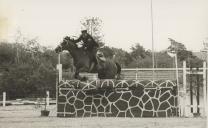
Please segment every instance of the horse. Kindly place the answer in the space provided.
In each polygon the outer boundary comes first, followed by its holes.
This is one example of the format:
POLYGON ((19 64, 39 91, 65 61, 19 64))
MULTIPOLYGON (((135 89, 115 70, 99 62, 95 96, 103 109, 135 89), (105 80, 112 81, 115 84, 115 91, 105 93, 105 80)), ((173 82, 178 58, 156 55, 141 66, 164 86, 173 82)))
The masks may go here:
POLYGON ((104 60, 99 57, 99 55, 96 55, 97 61, 92 69, 93 70, 90 70, 90 66, 95 59, 92 59, 94 53, 87 51, 82 48, 79 48, 75 42, 69 37, 65 37, 61 43, 55 48, 56 53, 63 52, 61 51, 67 50, 71 55, 73 59, 73 64, 75 67, 75 73, 74 78, 77 79, 82 80, 86 80, 86 78, 80 77, 79 74, 81 72, 94 73, 98 73, 98 78, 101 79, 116 79, 114 78, 120 79, 121 67, 117 62, 112 61, 114 60, 106 59, 104 60))

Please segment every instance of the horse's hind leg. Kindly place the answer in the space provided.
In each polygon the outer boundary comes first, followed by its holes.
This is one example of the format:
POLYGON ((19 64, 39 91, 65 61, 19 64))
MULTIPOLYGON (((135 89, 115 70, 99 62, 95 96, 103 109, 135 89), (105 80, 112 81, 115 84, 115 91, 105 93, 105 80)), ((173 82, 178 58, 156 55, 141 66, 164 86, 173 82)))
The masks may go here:
POLYGON ((75 71, 74 77, 75 79, 79 79, 80 75, 79 77, 79 72, 75 71))
POLYGON ((121 75, 120 77, 121 73, 121 68, 120 63, 119 65, 116 61, 115 65, 116 63, 117 71, 117 75, 116 79, 121 79, 121 75))

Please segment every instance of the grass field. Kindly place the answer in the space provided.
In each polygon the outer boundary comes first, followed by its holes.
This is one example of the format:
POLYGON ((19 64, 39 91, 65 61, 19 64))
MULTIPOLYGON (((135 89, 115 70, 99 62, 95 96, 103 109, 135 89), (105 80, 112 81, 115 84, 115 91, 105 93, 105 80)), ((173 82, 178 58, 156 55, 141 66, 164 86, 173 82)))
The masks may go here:
POLYGON ((204 118, 111 118, 100 117, 84 118, 60 118, 56 117, 56 105, 52 105, 48 108, 51 112, 49 116, 50 117, 42 117, 40 116, 40 112, 41 108, 37 108, 37 106, 31 105, 23 105, 25 106, 19 105, 21 106, 8 106, 3 108, 1 105, 0 110, 0 128, 206 128, 206 119, 204 118))

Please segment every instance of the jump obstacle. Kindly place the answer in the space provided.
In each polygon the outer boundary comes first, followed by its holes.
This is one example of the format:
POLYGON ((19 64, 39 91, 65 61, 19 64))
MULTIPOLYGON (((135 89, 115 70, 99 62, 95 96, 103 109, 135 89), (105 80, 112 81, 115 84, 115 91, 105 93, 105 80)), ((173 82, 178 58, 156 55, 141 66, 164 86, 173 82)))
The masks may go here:
POLYGON ((6 92, 3 92, 3 94, 1 98, 2 98, 2 106, 5 107, 6 105, 6 92))
MULTIPOLYGON (((7 100, 6 102, 6 92, 3 92, 3 94, 1 98, 2 98, 2 101, 0 101, 0 105, 1 103, 3 107, 6 107, 8 102, 7 100)), ((46 106, 49 107, 50 103, 50 92, 48 91, 46 91, 46 96, 44 100, 46 101, 46 106)), ((18 103, 13 102, 9 103, 12 105, 16 105, 18 103)), ((23 105, 25 104, 23 103, 22 103, 23 105)), ((0 96, 1 96, 1 95, 0 94, 0 96)), ((19 106, 19 103, 18 104, 19 106)))
MULTIPOLYGON (((197 107, 197 113, 199 113, 199 107, 202 114, 203 111, 203 116, 206 116, 206 104, 207 88, 206 90, 207 82, 207 70, 205 62, 203 68, 193 69, 186 68, 186 62, 183 62, 183 68, 178 69, 180 74, 179 73, 179 77, 183 78, 178 86, 176 79, 168 80, 163 79, 157 80, 150 80, 140 79, 136 73, 136 79, 122 80, 110 80, 112 79, 98 80, 100 79, 95 80, 94 78, 85 82, 77 80, 62 80, 62 66, 60 63, 60 54, 59 57, 59 62, 57 66, 58 73, 56 90, 57 102, 57 117, 91 117, 95 116, 108 117, 168 117, 172 116, 187 117, 194 113, 192 108, 197 107), (203 104, 199 104, 199 85, 197 91, 197 104, 198 105, 193 105, 193 97, 192 88, 192 83, 187 84, 187 76, 191 77, 194 75, 199 75, 203 77, 203 104), (190 103, 186 102, 189 97, 190 96, 190 103), (187 90, 187 85, 190 85, 189 90, 187 90), (189 96, 187 92, 190 91, 190 95, 189 96)), ((156 71, 164 70, 166 69, 153 69, 156 71)), ((136 72, 138 74, 141 69, 137 69, 136 72)), ((197 76, 197 83, 199 83, 199 80, 197 76)))

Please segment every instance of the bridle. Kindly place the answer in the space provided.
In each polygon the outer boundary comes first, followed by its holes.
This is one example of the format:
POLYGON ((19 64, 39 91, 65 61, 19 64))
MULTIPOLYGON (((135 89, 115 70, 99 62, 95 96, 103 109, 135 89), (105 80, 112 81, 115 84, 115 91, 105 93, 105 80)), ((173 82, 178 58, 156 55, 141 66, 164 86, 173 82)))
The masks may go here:
POLYGON ((72 41, 72 42, 74 41, 69 38, 71 37, 65 37, 63 41, 63 42, 58 45, 58 49, 59 47, 62 52, 63 50, 63 46, 61 45, 64 41, 66 44, 64 45, 71 45, 69 44, 70 42, 68 41, 72 41), (67 38, 67 39, 66 40, 66 38, 67 38))
POLYGON ((60 48, 60 52, 64 50, 63 49, 60 43, 57 47, 58 48, 60 48))

